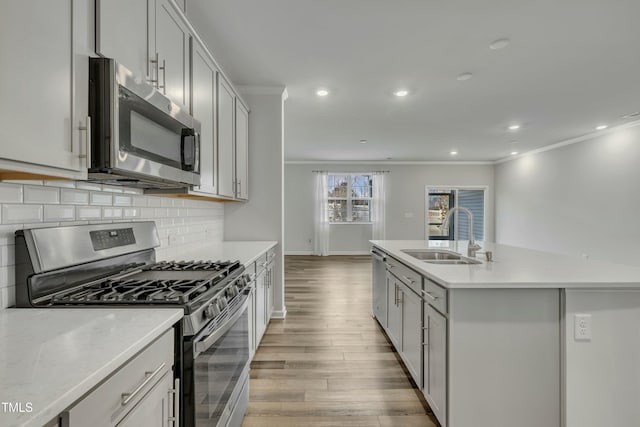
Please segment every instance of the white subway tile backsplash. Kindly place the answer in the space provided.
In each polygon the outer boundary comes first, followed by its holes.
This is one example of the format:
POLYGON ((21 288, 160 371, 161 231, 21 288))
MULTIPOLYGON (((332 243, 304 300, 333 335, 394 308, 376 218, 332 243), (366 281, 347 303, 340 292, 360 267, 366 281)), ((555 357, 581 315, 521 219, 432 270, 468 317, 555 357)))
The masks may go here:
POLYGON ((127 195, 114 195, 113 198, 113 205, 116 206, 131 206, 132 204, 132 197, 127 195))
POLYGON ((124 208, 123 210, 123 214, 124 218, 137 218, 141 216, 141 210, 138 208, 124 208))
POLYGON ((102 191, 108 192, 121 193, 123 192, 123 187, 119 186, 106 185, 106 183, 103 187, 102 191))
POLYGON ((158 256, 165 254, 179 254, 181 246, 213 240, 221 241, 224 235, 223 224, 224 209, 222 204, 193 200, 144 195, 141 190, 83 182, 63 181, 2 181, 0 185, 0 247, 0 309, 15 304, 15 230, 23 228, 37 228, 64 225, 99 224, 155 220, 163 247, 158 256))
POLYGON ((146 207, 147 205, 147 197, 143 196, 133 196, 132 201, 132 205, 138 207, 146 207))
POLYGON ((28 222, 41 222, 43 219, 43 205, 24 205, 12 204, 10 205, 6 204, 2 206, 2 213, 1 218, 3 224, 18 224, 28 222))
POLYGON ((108 219, 113 219, 122 218, 122 208, 103 208, 103 219, 107 220, 108 219))
POLYGON ((97 183, 89 182, 83 182, 80 181, 76 182, 76 188, 81 189, 93 191, 102 191, 102 185, 97 183))
POLYGON ((49 186, 63 188, 76 188, 76 183, 75 181, 65 180, 45 180, 44 183, 45 186, 49 186))
POLYGON ((23 190, 21 185, 14 184, 0 183, 0 203, 21 203, 22 201, 23 190))
POLYGON ((46 203, 49 204, 55 204, 59 203, 60 191, 59 189, 54 187, 34 186, 24 186, 23 189, 24 194, 23 197, 23 203, 42 204, 46 203))
POLYGON ((77 207, 77 219, 82 220, 90 220, 101 219, 101 208, 97 207, 77 207))
POLYGON ((75 220, 75 207, 67 205, 44 205, 44 221, 50 222, 51 221, 71 221, 75 220))
POLYGON ((61 189, 61 203, 66 204, 72 204, 85 205, 89 204, 89 192, 85 190, 61 189))
POLYGON ((93 205, 109 206, 113 204, 112 194, 109 193, 93 192, 94 191, 90 192, 90 204, 93 205))
POLYGON ((147 196, 147 206, 152 207, 160 207, 161 205, 161 198, 156 196, 147 196))

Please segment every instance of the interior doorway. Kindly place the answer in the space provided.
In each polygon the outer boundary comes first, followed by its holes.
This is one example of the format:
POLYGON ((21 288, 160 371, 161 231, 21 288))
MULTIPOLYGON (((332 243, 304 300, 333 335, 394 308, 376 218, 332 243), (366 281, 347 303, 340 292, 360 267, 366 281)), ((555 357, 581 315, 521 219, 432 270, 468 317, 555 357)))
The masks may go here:
POLYGON ((469 240, 469 219, 467 215, 456 212, 446 228, 442 226, 448 211, 457 206, 467 208, 472 212, 474 220, 474 239, 481 241, 485 239, 486 231, 485 219, 486 215, 486 209, 487 187, 469 186, 427 186, 425 193, 425 240, 469 240))

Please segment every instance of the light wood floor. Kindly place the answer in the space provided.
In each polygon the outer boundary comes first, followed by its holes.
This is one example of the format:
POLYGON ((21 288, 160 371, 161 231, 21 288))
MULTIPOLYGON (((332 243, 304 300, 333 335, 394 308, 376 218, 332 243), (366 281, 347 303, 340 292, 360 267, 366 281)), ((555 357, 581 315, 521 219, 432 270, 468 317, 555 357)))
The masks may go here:
POLYGON ((421 393, 409 378, 399 358, 377 323, 371 316, 371 265, 369 256, 346 256, 324 257, 288 256, 285 260, 285 298, 288 312, 286 320, 272 320, 264 336, 251 367, 249 408, 243 423, 243 427, 287 427, 294 426, 331 427, 390 427, 436 427, 435 422, 421 393))

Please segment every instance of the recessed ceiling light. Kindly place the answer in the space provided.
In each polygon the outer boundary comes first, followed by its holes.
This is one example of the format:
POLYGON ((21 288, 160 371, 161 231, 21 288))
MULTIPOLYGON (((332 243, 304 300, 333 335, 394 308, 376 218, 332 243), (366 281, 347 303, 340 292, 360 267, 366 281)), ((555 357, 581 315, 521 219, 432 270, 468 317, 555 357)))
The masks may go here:
POLYGON ((330 92, 326 89, 319 89, 316 91, 316 95, 322 97, 324 97, 328 95, 329 93, 330 92))
POLYGON ((518 154, 518 152, 517 151, 513 151, 509 154, 513 156, 514 156, 518 154))
POLYGON ((471 79, 473 76, 473 74, 469 72, 465 72, 457 76, 457 80, 460 81, 465 81, 471 79))
POLYGON ((638 111, 622 116, 623 119, 630 119, 640 117, 640 111, 638 111))
POLYGON ((515 140, 510 142, 512 143, 510 144, 519 144, 519 141, 515 140))
POLYGON ((518 124, 511 124, 513 125, 509 125, 508 128, 511 131, 515 131, 519 130, 521 126, 518 124))
POLYGON ((596 127, 596 130, 603 130, 608 128, 608 125, 603 125, 605 124, 601 125, 600 125, 596 127))
POLYGON ((510 40, 507 38, 502 38, 495 40, 489 44, 490 49, 495 50, 503 49, 504 48, 510 44, 510 40))
POLYGON ((359 142, 362 144, 366 144, 368 141, 365 139, 361 139, 359 142))
POLYGON ((450 155, 455 156, 458 154, 458 151, 452 151, 451 150, 450 155))
POLYGON ((394 92, 394 94, 395 96, 400 97, 404 97, 408 95, 409 94, 408 90, 404 89, 400 89, 394 92))

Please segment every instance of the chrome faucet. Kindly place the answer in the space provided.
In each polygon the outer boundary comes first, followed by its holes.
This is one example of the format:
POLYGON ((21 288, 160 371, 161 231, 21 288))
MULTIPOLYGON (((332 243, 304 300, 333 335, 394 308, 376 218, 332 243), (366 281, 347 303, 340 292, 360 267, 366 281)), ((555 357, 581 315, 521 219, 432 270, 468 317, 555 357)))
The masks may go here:
POLYGON ((463 207, 454 207, 449 210, 443 222, 441 227, 444 229, 448 228, 449 221, 454 212, 458 210, 464 212, 468 215, 469 219, 469 241, 467 253, 468 257, 476 257, 476 252, 483 248, 475 242, 474 235, 474 227, 473 216, 472 212, 468 209, 463 207))

